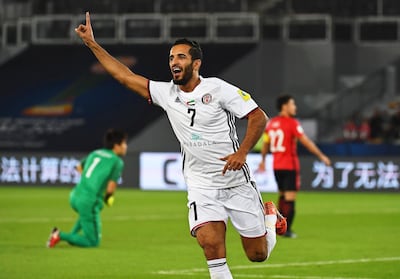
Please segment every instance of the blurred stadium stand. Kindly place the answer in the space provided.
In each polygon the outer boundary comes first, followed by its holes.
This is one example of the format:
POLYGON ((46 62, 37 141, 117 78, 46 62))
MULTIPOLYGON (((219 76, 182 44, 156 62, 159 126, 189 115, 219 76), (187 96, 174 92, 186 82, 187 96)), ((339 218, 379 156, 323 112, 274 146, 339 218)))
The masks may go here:
MULTIPOLYGON (((281 91, 295 95, 299 106, 299 118, 314 118, 318 123, 318 142, 333 142, 338 136, 344 121, 352 114, 356 113, 368 115, 374 106, 384 106, 399 95, 400 19, 400 1, 396 0, 195 0, 188 1, 168 0, 98 0, 94 6, 93 1, 57 0, 0 0, 1 45, 0 50, 0 72, 4 78, 6 91, 2 91, 2 100, 6 100, 9 93, 19 90, 12 81, 11 73, 16 74, 27 60, 36 67, 26 71, 37 71, 27 79, 27 86, 42 78, 41 72, 52 76, 51 65, 58 60, 56 53, 63 53, 67 58, 59 60, 64 68, 72 67, 67 74, 71 79, 82 74, 75 68, 81 59, 94 61, 73 32, 73 28, 84 20, 84 12, 89 10, 92 15, 96 39, 116 54, 134 54, 143 59, 156 53, 161 56, 153 60, 162 61, 170 42, 179 37, 190 37, 201 42, 206 51, 205 75, 219 75, 250 91, 272 116, 276 112, 272 101, 281 91), (42 68, 43 52, 50 53, 49 59, 42 68), (73 51, 83 52, 75 59, 73 51), (252 74, 242 69, 250 69, 256 73, 252 74)), ((156 64, 162 74, 139 68, 144 64, 138 63, 138 71, 160 79, 169 79, 167 67, 163 68, 156 64)), ((136 131, 143 128, 135 127, 136 131)), ((82 66, 88 68, 90 64, 82 66)))
POLYGON ((218 0, 193 0, 189 1, 167 0, 102 0, 93 5, 93 1, 55 0, 0 0, 0 21, 2 25, 2 46, 31 41, 41 43, 39 33, 44 31, 49 36, 53 30, 46 30, 45 25, 52 23, 53 27, 65 39, 71 40, 75 37, 69 31, 70 26, 82 21, 82 14, 88 10, 102 20, 101 24, 104 29, 108 28, 108 35, 113 41, 129 40, 135 32, 135 39, 143 38, 145 43, 167 41, 177 33, 192 32, 201 40, 217 42, 224 41, 225 36, 234 41, 269 39, 300 40, 344 41, 365 42, 378 41, 399 42, 400 2, 395 0, 218 0), (231 37, 232 25, 236 32, 242 32, 238 39, 231 37))
MULTIPOLYGON (((132 139, 146 127, 162 115, 161 109, 153 108, 143 99, 122 86, 104 71, 95 58, 83 45, 35 45, 28 48, 12 59, 0 66, 0 75, 2 79, 0 98, 0 150, 38 150, 45 149, 51 151, 85 151, 101 146, 102 135, 108 127, 124 128, 132 139)), ((140 44, 135 46, 108 45, 107 49, 123 62, 145 76, 149 76, 156 80, 170 80, 167 62, 168 44, 156 44, 148 45, 140 44), (161 67, 159 61, 166 61, 161 67)), ((254 48, 254 44, 238 44, 231 46, 221 44, 217 46, 204 44, 202 49, 209 54, 204 59, 207 71, 211 75, 216 76, 231 64, 254 48), (223 49, 224 59, 216 58, 223 49), (211 63, 217 59, 220 63, 211 63)))

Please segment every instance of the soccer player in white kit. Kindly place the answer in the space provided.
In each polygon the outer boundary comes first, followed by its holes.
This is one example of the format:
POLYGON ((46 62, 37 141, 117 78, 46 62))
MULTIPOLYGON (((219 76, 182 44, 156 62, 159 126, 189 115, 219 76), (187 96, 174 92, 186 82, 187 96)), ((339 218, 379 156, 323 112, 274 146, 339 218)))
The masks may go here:
POLYGON ((180 143, 183 160, 183 172, 188 191, 189 222, 191 234, 195 237, 202 248, 206 258, 211 278, 216 279, 232 278, 226 259, 226 247, 225 243, 226 225, 229 218, 241 237, 243 247, 249 260, 259 262, 267 259, 276 243, 276 233, 281 234, 285 229, 286 221, 277 211, 272 202, 264 203, 251 175, 246 159, 248 153, 263 133, 267 119, 266 115, 257 105, 248 93, 218 78, 204 78, 199 75, 203 52, 197 43, 186 39, 176 41, 171 48, 169 56, 169 64, 173 79, 171 82, 153 81, 134 73, 127 67, 114 58, 95 41, 88 11, 85 25, 81 24, 75 30, 103 66, 116 80, 152 103, 162 107, 167 114, 174 132, 180 143), (235 118, 247 118, 248 122, 246 134, 240 146, 236 132, 235 118))

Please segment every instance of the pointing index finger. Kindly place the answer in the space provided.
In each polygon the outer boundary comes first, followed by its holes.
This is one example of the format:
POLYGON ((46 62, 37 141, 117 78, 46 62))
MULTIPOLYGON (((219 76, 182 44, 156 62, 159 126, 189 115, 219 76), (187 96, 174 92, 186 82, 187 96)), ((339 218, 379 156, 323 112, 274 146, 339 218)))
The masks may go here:
POLYGON ((222 171, 222 175, 226 175, 225 174, 228 169, 228 164, 226 164, 223 169, 222 171))
POLYGON ((86 26, 90 26, 91 25, 90 20, 90 16, 89 12, 86 12, 86 26))

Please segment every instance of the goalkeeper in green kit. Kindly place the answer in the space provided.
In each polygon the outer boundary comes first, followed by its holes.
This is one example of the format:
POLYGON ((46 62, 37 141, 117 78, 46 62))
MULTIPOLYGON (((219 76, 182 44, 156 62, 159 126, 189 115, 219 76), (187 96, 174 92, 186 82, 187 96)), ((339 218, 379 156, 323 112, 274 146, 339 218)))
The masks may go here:
POLYGON ((117 186, 117 182, 121 176, 124 165, 123 160, 119 157, 125 155, 127 151, 127 133, 120 131, 111 129, 106 132, 104 139, 104 148, 93 151, 85 158, 81 162, 76 168, 81 174, 80 182, 74 187, 70 194, 70 204, 74 211, 78 212, 78 219, 72 229, 69 233, 61 231, 57 228, 53 228, 47 243, 47 248, 53 248, 61 239, 72 245, 82 247, 95 247, 99 246, 101 238, 101 224, 100 213, 103 208, 104 204, 111 206, 114 200, 114 193, 117 186))

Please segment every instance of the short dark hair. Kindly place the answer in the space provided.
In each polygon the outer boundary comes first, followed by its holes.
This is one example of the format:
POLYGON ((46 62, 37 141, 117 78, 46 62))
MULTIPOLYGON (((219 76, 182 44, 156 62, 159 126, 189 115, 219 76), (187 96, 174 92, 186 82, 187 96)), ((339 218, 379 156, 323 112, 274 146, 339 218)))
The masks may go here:
POLYGON ((277 98, 276 106, 277 106, 278 111, 281 111, 283 105, 287 104, 290 100, 295 99, 290 95, 285 94, 287 95, 282 95, 277 98))
POLYGON ((181 38, 183 39, 179 39, 174 42, 173 46, 183 44, 190 46, 191 46, 189 52, 190 56, 191 54, 192 60, 198 59, 202 60, 203 56, 202 50, 199 43, 193 40, 190 40, 186 38, 181 38))
POLYGON ((104 136, 103 142, 104 148, 109 149, 113 149, 115 144, 120 144, 125 140, 127 140, 127 133, 121 130, 115 129, 111 129, 107 130, 104 136))

